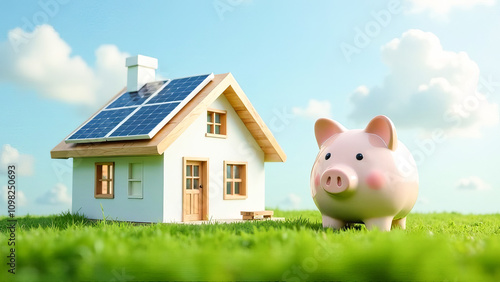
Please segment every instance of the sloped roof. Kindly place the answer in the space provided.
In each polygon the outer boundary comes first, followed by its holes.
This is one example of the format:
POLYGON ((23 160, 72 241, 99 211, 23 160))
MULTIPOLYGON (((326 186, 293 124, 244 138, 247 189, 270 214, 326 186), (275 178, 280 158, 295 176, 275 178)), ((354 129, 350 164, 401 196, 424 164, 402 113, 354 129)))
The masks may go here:
POLYGON ((227 99, 265 154, 265 162, 282 162, 286 161, 286 155, 262 119, 258 114, 230 72, 225 74, 215 75, 214 79, 207 85, 188 103, 151 139, 142 140, 89 143, 66 143, 63 139, 51 152, 51 158, 58 159, 81 157, 116 156, 130 156, 161 155, 201 114, 205 114, 207 109, 220 95, 224 95, 227 99))

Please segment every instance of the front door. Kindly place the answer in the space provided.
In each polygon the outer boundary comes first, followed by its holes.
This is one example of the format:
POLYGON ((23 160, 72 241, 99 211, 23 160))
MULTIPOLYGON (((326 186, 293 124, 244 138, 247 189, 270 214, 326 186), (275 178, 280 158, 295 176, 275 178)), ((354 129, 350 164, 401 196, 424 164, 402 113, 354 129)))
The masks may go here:
POLYGON ((184 176, 184 200, 183 207, 184 219, 185 221, 202 220, 203 216, 203 188, 204 178, 203 171, 202 167, 203 163, 199 161, 185 161, 184 176))

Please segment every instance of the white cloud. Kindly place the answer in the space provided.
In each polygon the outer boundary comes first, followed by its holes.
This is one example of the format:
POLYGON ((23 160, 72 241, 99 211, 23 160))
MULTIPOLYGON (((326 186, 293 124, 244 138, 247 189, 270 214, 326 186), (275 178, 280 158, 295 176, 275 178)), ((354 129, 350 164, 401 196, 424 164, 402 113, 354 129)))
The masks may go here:
POLYGON ((95 67, 90 67, 80 56, 72 55, 71 47, 62 39, 52 26, 43 25, 37 27, 31 32, 26 32, 20 28, 16 28, 8 32, 8 41, 0 43, 0 81, 5 81, 13 83, 20 87, 34 90, 40 95, 44 97, 74 104, 80 104, 94 106, 101 103, 117 93, 126 84, 126 70, 124 63, 128 54, 120 52, 116 46, 110 45, 102 45, 95 51, 96 58, 95 67))
POLYGON ((467 178, 463 178, 458 181, 456 185, 456 188, 460 190, 490 190, 491 186, 480 178, 475 176, 472 176, 467 178))
POLYGON ((293 193, 289 193, 278 205, 280 209, 290 210, 299 209, 302 202, 302 199, 297 195, 293 193))
POLYGON ((16 166, 15 170, 19 175, 28 176, 33 174, 34 161, 34 157, 30 155, 26 154, 21 154, 17 149, 13 147, 9 144, 4 144, 1 153, 0 157, 1 169, 2 173, 6 173, 7 167, 9 165, 14 165, 16 166))
POLYGON ((448 14, 452 9, 470 9, 476 6, 482 5, 487 6, 492 6, 496 4, 496 0, 408 0, 411 6, 409 11, 412 13, 416 13, 429 12, 431 16, 438 17, 448 14))
POLYGON ((97 90, 95 93, 98 106, 106 102, 126 85, 127 69, 125 66, 125 59, 130 56, 128 53, 121 52, 116 45, 102 45, 95 51, 96 59, 96 65, 95 74, 97 77, 97 90))
POLYGON ((65 185, 61 183, 57 183, 54 187, 39 197, 37 198, 37 202, 41 204, 54 205, 59 205, 63 204, 66 205, 70 205, 72 200, 68 193, 68 189, 65 185))
POLYGON ((322 118, 329 118, 332 116, 331 111, 331 105, 329 101, 320 101, 313 99, 308 100, 308 104, 306 108, 294 107, 292 109, 292 113, 298 116, 315 119, 322 118))
POLYGON ((370 88, 361 85, 351 94, 350 99, 354 106, 353 110, 350 115, 352 119, 363 123, 377 115, 384 114, 390 117, 399 127, 418 128, 429 130, 440 128, 449 133, 470 136, 479 136, 481 127, 497 124, 499 119, 498 105, 487 100, 484 94, 479 92, 479 88, 487 88, 480 84, 479 69, 476 63, 464 52, 454 52, 443 50, 442 46, 438 37, 432 33, 419 30, 409 30, 400 37, 394 39, 382 47, 382 57, 384 62, 389 68, 390 72, 384 80, 383 85, 370 88))
MULTIPOLYGON (((25 207, 28 202, 24 192, 16 189, 15 192, 15 206, 18 207, 25 207)), ((2 189, 2 191, 4 203, 7 203, 9 194, 7 186, 3 186, 2 189)))

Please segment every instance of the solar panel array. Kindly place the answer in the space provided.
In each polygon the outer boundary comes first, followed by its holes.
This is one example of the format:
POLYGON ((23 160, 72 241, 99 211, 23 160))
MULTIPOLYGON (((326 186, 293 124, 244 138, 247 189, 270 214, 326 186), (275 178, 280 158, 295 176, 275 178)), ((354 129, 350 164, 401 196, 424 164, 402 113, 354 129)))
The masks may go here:
POLYGON ((206 85, 213 79, 214 75, 209 74, 163 81, 147 83, 138 92, 125 92, 106 106, 86 123, 75 131, 66 139, 66 143, 75 143, 98 142, 117 140, 146 139, 150 139, 202 89, 206 85))

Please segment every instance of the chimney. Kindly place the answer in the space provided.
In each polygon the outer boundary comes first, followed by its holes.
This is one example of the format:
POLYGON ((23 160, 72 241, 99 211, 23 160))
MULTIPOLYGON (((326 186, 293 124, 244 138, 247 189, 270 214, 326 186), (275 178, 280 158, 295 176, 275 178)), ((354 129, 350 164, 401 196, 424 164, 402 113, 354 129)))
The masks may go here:
POLYGON ((126 61, 126 67, 128 68, 127 87, 127 92, 135 92, 140 90, 146 83, 155 81, 155 71, 158 66, 158 59, 141 55, 136 56, 127 58, 126 61))

